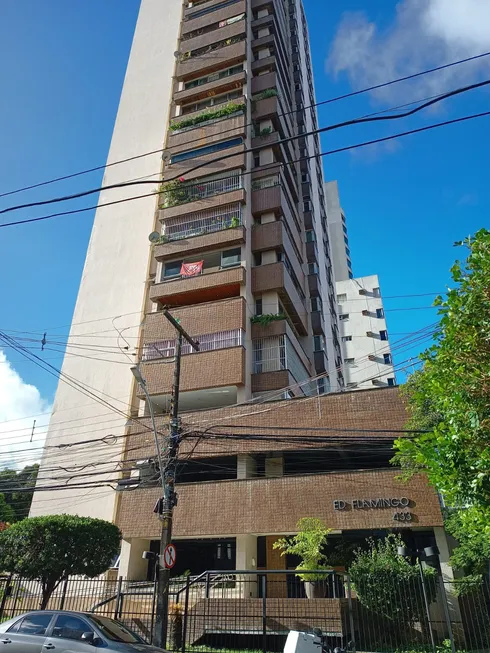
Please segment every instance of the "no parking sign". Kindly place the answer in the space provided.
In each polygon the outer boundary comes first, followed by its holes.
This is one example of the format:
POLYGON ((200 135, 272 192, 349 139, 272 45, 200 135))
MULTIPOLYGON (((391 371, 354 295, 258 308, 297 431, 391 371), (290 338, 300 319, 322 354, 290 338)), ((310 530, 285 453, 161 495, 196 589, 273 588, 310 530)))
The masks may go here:
POLYGON ((175 565, 176 559, 176 547, 172 544, 170 544, 165 547, 164 554, 164 564, 165 568, 170 569, 175 565))

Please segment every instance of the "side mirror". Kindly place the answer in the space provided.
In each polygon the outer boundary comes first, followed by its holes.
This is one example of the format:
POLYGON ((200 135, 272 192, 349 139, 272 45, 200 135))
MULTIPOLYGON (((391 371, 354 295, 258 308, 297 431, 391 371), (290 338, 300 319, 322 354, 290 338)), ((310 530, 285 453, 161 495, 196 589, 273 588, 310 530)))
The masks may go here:
POLYGON ((95 633, 91 631, 87 631, 89 632, 83 632, 81 638, 84 642, 91 643, 91 644, 94 643, 95 637, 95 633))

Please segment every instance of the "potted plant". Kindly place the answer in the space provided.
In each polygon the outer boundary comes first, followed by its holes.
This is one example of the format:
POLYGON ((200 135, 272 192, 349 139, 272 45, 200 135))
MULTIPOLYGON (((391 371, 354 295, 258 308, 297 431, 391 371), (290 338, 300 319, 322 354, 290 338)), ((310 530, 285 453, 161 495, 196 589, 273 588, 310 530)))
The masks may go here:
POLYGON ((281 549, 281 555, 293 554, 300 558, 300 564, 296 567, 297 575, 304 583, 307 598, 324 598, 326 593, 325 574, 306 573, 310 571, 317 571, 330 569, 325 556, 322 551, 326 544, 328 535, 331 531, 319 518, 306 517, 299 520, 297 524, 298 533, 292 537, 282 538, 274 542, 273 549, 281 549))

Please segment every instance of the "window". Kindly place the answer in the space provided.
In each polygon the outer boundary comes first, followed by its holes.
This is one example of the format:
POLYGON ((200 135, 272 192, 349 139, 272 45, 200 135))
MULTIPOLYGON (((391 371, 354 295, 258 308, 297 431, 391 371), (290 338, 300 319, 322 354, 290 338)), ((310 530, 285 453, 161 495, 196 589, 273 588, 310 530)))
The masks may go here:
POLYGON ((221 268, 233 267, 241 264, 241 248, 236 248, 228 250, 221 252, 221 268))
POLYGON ((316 241, 316 236, 314 230, 307 230, 305 233, 305 238, 307 243, 316 241))
POLYGON ((381 319, 385 317, 384 313, 384 309, 382 308, 377 308, 376 311, 376 317, 381 319))
POLYGON ((169 278, 177 276, 180 276, 180 273, 182 265, 182 260, 170 262, 165 265, 163 276, 165 278, 169 278))
POLYGON ((351 270, 349 270, 348 273, 349 279, 353 279, 353 274, 351 270))
POLYGON ((337 302, 339 303, 343 303, 343 302, 347 301, 347 295, 346 293, 342 293, 337 295, 337 302))
POLYGON ((389 378, 387 378, 388 387, 389 386, 395 386, 395 379, 391 377, 389 378))
POLYGON ((235 3, 237 0, 227 0, 227 1, 217 4, 208 8, 205 8, 189 15, 185 17, 185 20, 191 20, 205 15, 209 13, 226 7, 235 3))
POLYGON ((310 275, 314 275, 318 274, 318 265, 315 263, 309 263, 308 266, 308 274, 310 275))
POLYGON ((32 635, 36 635, 40 636, 44 635, 50 623, 54 613, 40 613, 28 615, 20 621, 16 622, 7 632, 15 632, 21 634, 32 635))
POLYGON ((324 349, 324 337, 322 336, 314 336, 313 341, 314 347, 314 351, 323 351, 324 349))
POLYGON ((355 358, 347 358, 343 360, 345 361, 344 362, 348 364, 354 364, 355 360, 355 358))
POLYGON ((346 224, 342 224, 342 226, 344 234, 348 235, 347 234, 347 229, 345 225, 346 224))
POLYGON ((59 615, 56 620, 53 630, 52 636, 55 637, 74 640, 81 640, 84 632, 92 632, 87 623, 80 618, 67 614, 69 615, 59 615))
POLYGON ((348 246, 348 239, 346 235, 344 235, 344 241, 347 246, 348 246))
POLYGON ((254 266, 258 266, 262 265, 262 252, 257 252, 253 254, 254 262, 254 266))
POLYGON ((322 306, 322 301, 320 297, 312 297, 311 300, 311 309, 313 312, 318 311, 322 311, 323 307, 322 306))
POLYGON ((236 138, 203 147, 173 155, 170 163, 173 164, 194 158, 204 156, 211 153, 235 147, 243 143, 242 138, 236 138))
POLYGON ((302 183, 308 183, 310 180, 309 173, 305 172, 307 173, 302 173, 301 177, 302 183))
POLYGON ((307 200, 303 202, 303 207, 305 212, 307 212, 311 211, 311 204, 310 200, 307 200))
POLYGON ((143 643, 143 640, 138 635, 127 628, 122 624, 106 617, 92 614, 87 617, 91 622, 94 622, 106 638, 112 641, 131 643, 143 643))
POLYGON ((239 65, 216 73, 190 81, 184 84, 184 90, 192 89, 193 88, 233 75, 243 71, 243 65, 239 65))
POLYGON ((349 314, 340 314, 339 316, 339 320, 344 321, 345 321, 349 319, 349 314))
POLYGON ((342 341, 345 342, 351 342, 352 340, 352 335, 348 335, 346 336, 342 336, 342 341))
POLYGON ((325 377, 320 377, 322 378, 317 379, 317 390, 319 395, 325 394, 326 390, 326 382, 325 377))
POLYGON ((259 316, 262 315, 263 311, 263 304, 262 297, 258 298, 256 298, 255 303, 255 315, 259 316))
POLYGON ((384 341, 387 341, 388 339, 388 334, 387 330, 381 330, 380 333, 380 339, 384 341))
POLYGON ((258 153, 254 155, 254 168, 256 168, 260 167, 260 156, 258 153))
POLYGON ((345 248, 346 256, 349 257, 350 257, 350 251, 348 247, 345 248))
POLYGON ((380 297, 380 288, 378 287, 374 288, 373 289, 373 296, 378 297, 380 297))
POLYGON ((390 353, 384 353, 383 356, 384 364, 391 365, 392 363, 392 357, 390 353))

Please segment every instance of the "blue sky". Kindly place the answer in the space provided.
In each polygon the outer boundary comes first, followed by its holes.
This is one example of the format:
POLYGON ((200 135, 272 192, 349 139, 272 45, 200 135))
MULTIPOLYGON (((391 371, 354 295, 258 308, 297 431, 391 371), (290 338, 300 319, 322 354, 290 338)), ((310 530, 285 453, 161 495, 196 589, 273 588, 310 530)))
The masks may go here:
MULTIPOLYGON (((0 193, 105 162, 139 5, 138 0, 113 0, 74 2, 63 0, 2 0, 0 11, 0 74, 3 100, 0 105, 0 193)), ((389 146, 374 147, 324 158, 327 179, 337 179, 347 218, 355 275, 379 273, 384 296, 442 292, 449 281, 448 270, 459 253, 451 244, 486 224, 490 190, 487 181, 490 121, 486 118, 402 139, 389 146)), ((484 0, 461 0, 457 8, 442 0, 409 0, 374 3, 363 0, 345 0, 341 3, 304 0, 310 28, 317 100, 324 100, 357 89, 474 54, 490 50, 490 25, 484 0)), ((0 328, 24 331, 42 331, 65 325, 56 331, 67 335, 93 220, 93 211, 40 223, 0 229, 0 274, 3 281, 0 328)), ((320 108, 320 126, 382 110, 489 77, 488 60, 478 65, 467 65, 392 88, 389 92, 332 103, 320 108)), ((420 116, 387 124, 349 127, 322 137, 324 151, 489 108, 489 92, 479 89, 420 116)), ((436 320, 430 296, 386 300, 388 327, 393 341, 436 320)), ((0 207, 98 186, 102 173, 96 173, 0 200, 0 207)), ((8 350, 6 354, 25 382, 37 386, 43 399, 52 402, 57 380, 8 350)), ((16 213, 19 218, 44 214, 43 208, 16 213)), ((415 348, 394 358, 400 362, 419 351, 415 348)), ((61 366, 61 354, 49 353, 50 362, 61 366)), ((70 209, 88 205, 87 200, 70 204, 70 209)))

